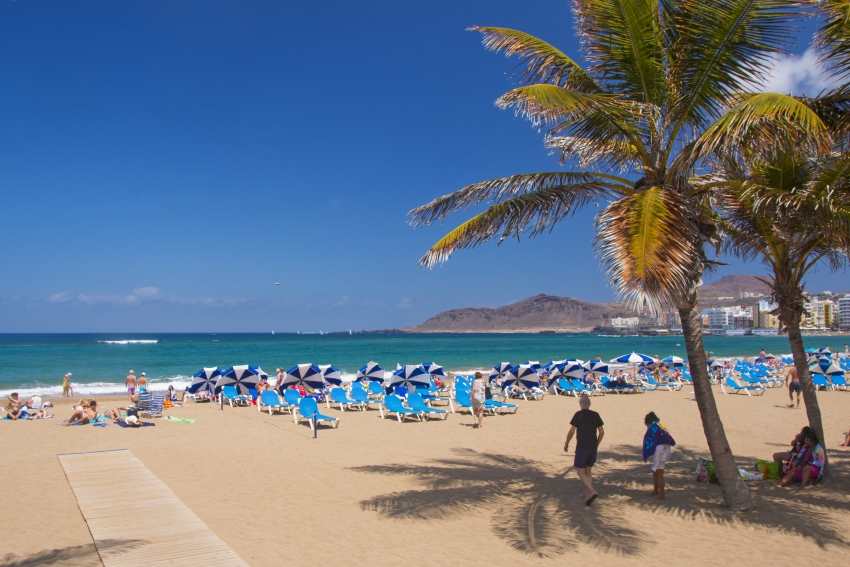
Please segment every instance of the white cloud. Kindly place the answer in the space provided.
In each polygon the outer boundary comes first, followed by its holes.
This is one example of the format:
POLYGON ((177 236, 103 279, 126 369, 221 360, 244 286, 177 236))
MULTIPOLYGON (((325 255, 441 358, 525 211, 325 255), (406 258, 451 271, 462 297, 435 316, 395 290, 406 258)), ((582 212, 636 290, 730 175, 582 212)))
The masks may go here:
POLYGON ((137 288, 132 291, 132 294, 136 296, 147 297, 153 297, 159 295, 159 289, 155 287, 148 286, 144 287, 137 288))
POLYGON ((401 308, 406 309, 411 307, 412 305, 412 299, 410 298, 404 298, 398 302, 395 306, 397 308, 401 308))
POLYGON ((74 295, 71 292, 65 291, 64 292, 56 293, 52 295, 48 298, 48 301, 54 303, 65 302, 70 301, 74 299, 74 295))
POLYGON ((828 72, 818 63, 818 53, 812 49, 808 49, 801 55, 793 55, 781 58, 775 61, 769 77, 760 85, 755 86, 758 90, 769 92, 777 92, 786 94, 816 96, 823 90, 835 86, 835 81, 828 76, 828 72))

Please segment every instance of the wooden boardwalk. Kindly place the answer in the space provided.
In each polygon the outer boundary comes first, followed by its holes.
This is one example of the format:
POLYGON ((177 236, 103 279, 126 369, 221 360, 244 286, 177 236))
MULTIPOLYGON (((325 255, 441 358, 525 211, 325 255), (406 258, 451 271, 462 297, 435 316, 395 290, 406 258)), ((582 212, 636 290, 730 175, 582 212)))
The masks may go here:
POLYGON ((248 567, 246 563, 215 534, 128 450, 59 455, 59 459, 91 533, 104 567, 159 566, 192 566, 248 567))

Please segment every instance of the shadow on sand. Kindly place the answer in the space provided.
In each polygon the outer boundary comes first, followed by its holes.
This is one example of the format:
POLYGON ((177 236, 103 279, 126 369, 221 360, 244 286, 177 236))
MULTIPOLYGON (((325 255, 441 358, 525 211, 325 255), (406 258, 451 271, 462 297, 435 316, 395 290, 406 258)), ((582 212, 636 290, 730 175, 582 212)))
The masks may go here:
MULTIPOLYGON (((17 556, 13 554, 8 554, 0 558, 0 567, 31 567, 47 565, 80 566, 97 566, 102 565, 98 551, 93 543, 56 549, 45 550, 26 556, 17 556)), ((100 552, 115 555, 148 542, 144 540, 104 540, 99 547, 100 552)))
MULTIPOLYGON (((356 472, 412 477, 421 488, 377 496, 361 502, 359 507, 395 519, 436 520, 484 510, 490 513, 493 533, 521 553, 543 557, 552 557, 579 550, 579 545, 589 545, 609 553, 624 555, 641 554, 647 547, 664 541, 653 529, 652 515, 663 515, 697 523, 748 526, 810 539, 822 547, 828 545, 850 546, 845 534, 850 514, 850 504, 845 487, 834 484, 800 492, 793 488, 779 489, 777 481, 749 482, 757 503, 757 510, 743 514, 734 513, 723 507, 719 486, 695 482, 691 468, 682 468, 681 464, 695 462, 697 456, 677 447, 674 465, 668 468, 668 500, 662 501, 645 496, 651 481, 648 465, 640 462, 634 448, 624 446, 602 451, 593 482, 602 495, 592 507, 586 506, 581 496, 583 489, 572 471, 553 472, 550 465, 512 455, 479 452, 455 448, 453 457, 431 461, 424 465, 402 464, 355 467, 356 472), (622 518, 626 508, 648 512, 645 521, 626 526, 622 518)), ((837 478, 846 477, 849 468, 847 456, 833 450, 830 454, 837 478)), ((739 457, 737 462, 744 466, 755 462, 755 458, 739 457)))

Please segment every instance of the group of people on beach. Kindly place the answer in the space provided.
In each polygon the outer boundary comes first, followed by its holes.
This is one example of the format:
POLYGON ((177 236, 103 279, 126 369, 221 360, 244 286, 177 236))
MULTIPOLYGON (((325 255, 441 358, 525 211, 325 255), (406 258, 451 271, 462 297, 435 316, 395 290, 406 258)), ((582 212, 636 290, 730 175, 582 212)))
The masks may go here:
POLYGON ((16 421, 20 419, 37 419, 52 418, 54 414, 49 413, 49 408, 53 408, 50 402, 44 402, 39 394, 35 394, 27 400, 20 399, 18 392, 12 392, 4 408, 6 411, 5 419, 16 421))

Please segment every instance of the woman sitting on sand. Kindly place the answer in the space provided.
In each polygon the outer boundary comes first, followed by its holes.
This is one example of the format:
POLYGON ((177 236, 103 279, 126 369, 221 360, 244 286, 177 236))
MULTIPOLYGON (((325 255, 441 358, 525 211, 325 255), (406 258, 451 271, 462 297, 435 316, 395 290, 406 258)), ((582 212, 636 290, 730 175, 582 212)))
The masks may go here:
POLYGON ((97 418, 97 404, 96 400, 91 400, 88 405, 88 407, 73 412, 71 418, 62 422, 62 426, 68 426, 84 424, 94 422, 97 418))
POLYGON ((811 430, 809 426, 804 426, 791 442, 791 447, 789 451, 775 453, 773 456, 773 461, 779 465, 782 477, 793 468, 794 461, 804 446, 804 439, 806 434, 811 430))
POLYGON ((810 430, 804 435, 804 445, 797 456, 792 469, 785 475, 780 484, 781 488, 793 482, 801 482, 799 489, 804 489, 809 483, 813 485, 818 483, 822 479, 824 459, 824 451, 814 431, 810 430))

